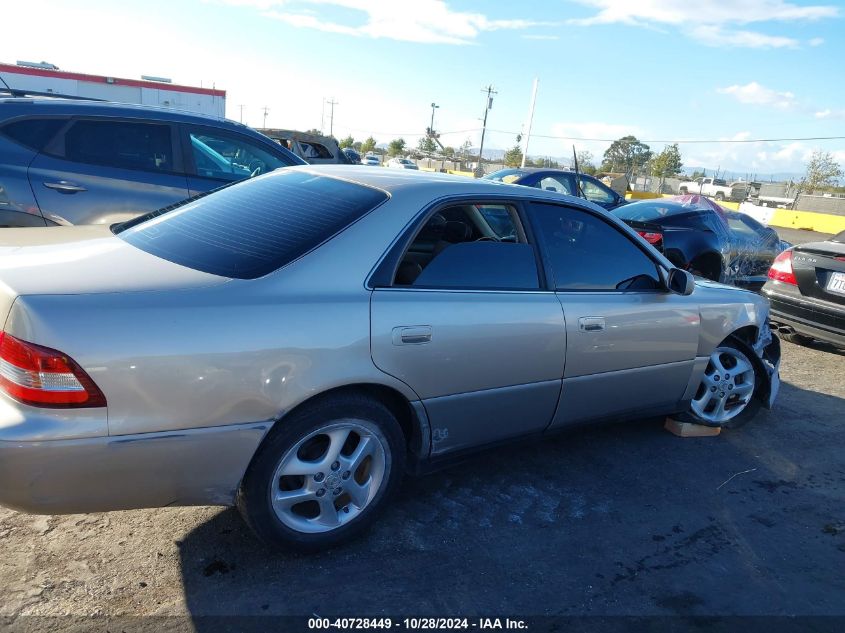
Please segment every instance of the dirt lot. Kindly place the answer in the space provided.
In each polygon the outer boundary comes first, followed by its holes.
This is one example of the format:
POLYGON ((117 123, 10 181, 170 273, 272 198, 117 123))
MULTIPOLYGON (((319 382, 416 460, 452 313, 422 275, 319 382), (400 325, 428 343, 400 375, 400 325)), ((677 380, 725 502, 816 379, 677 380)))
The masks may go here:
POLYGON ((845 354, 825 346, 804 348, 784 343, 781 395, 774 409, 744 427, 716 438, 679 439, 664 432, 658 419, 578 431, 537 444, 490 453, 439 474, 406 482, 402 497, 368 537, 338 551, 307 557, 267 553, 252 537, 233 510, 217 508, 177 508, 92 515, 28 516, 0 509, 0 615, 41 614, 299 614, 304 615, 449 614, 845 614, 845 380, 845 354))

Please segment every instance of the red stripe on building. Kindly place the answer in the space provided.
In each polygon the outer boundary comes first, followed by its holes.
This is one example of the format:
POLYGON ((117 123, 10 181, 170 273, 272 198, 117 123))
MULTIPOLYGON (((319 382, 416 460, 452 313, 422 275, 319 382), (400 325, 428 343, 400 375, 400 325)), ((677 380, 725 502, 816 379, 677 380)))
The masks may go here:
POLYGON ((0 72, 64 79, 68 79, 86 82, 122 86, 139 87, 171 91, 191 93, 222 97, 226 97, 226 90, 221 90, 187 86, 161 82, 110 77, 45 69, 20 66, 0 63, 0 72))

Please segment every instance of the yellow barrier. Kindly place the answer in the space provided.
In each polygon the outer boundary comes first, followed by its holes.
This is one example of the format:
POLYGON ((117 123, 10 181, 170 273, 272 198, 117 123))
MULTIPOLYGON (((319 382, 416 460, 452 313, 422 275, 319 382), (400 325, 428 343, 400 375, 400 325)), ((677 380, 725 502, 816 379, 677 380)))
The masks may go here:
POLYGON ((838 233, 845 230, 845 216, 783 209, 776 209, 768 225, 777 227, 809 230, 824 233, 838 233))
POLYGON ((626 193, 625 198, 628 199, 638 200, 645 199, 654 199, 658 198, 663 197, 661 194, 652 192, 644 191, 632 191, 626 193))

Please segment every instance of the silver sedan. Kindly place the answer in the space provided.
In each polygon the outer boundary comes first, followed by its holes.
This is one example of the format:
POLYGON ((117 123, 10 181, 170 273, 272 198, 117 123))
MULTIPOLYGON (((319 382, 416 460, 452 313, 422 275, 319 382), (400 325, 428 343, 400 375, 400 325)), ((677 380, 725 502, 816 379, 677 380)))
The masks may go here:
POLYGON ((748 292, 694 278, 673 266, 627 226, 589 202, 542 191, 444 175, 360 167, 307 167, 280 170, 120 225, 4 230, 0 235, 0 313, 5 324, 0 339, 0 504, 32 513, 67 513, 186 504, 236 504, 254 531, 270 544, 308 549, 331 546, 364 530, 397 491, 404 471, 421 472, 483 446, 562 430, 587 422, 664 415, 715 426, 740 425, 774 400, 778 386, 779 345, 769 330, 767 300, 748 292))

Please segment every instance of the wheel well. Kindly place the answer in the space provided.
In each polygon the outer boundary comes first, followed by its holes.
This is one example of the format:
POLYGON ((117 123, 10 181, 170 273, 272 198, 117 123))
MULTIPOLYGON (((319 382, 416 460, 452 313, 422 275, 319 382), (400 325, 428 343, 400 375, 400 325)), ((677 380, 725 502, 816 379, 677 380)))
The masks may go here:
POLYGON ((753 349, 754 344, 757 340, 759 333, 757 326, 749 325, 738 329, 731 333, 730 337, 737 339, 743 342, 753 349))
POLYGON ((416 415, 407 398, 398 391, 385 385, 363 383, 337 387, 315 395, 299 403, 292 409, 284 414, 281 419, 283 419, 304 406, 340 395, 353 393, 365 395, 379 401, 388 408, 398 421, 408 447, 413 447, 415 442, 419 440, 419 422, 416 415))
POLYGON ((689 268, 700 271, 703 275, 709 279, 716 281, 720 280, 722 265, 722 258, 718 253, 712 252, 707 252, 696 257, 689 263, 689 268))

